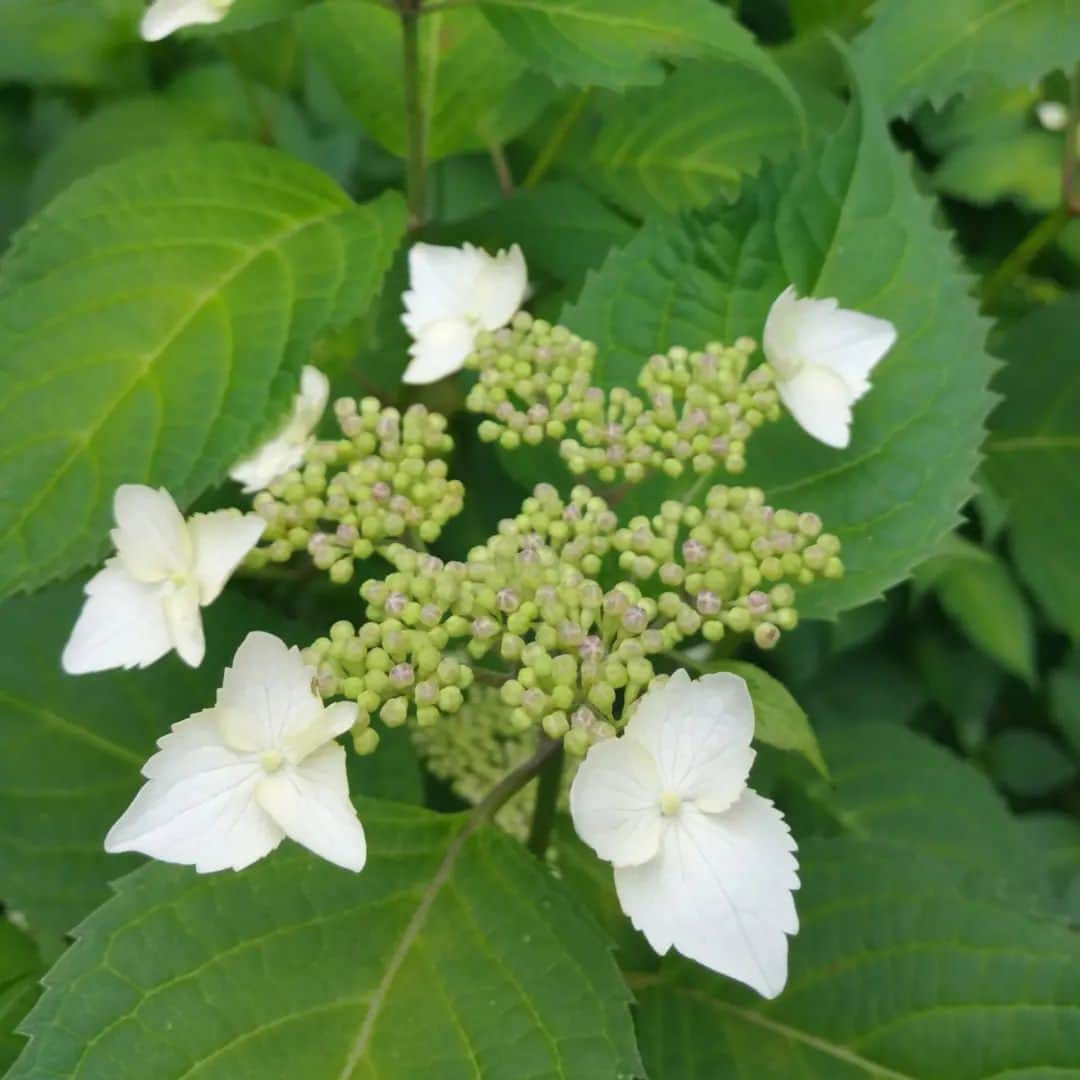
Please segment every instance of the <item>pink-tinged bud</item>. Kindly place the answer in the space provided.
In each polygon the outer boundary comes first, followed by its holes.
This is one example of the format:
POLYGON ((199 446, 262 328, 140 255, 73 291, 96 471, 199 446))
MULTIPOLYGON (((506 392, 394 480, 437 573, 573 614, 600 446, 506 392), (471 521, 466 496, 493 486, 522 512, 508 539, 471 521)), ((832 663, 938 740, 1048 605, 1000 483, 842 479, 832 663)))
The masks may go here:
POLYGON ((771 607, 771 603, 768 596, 763 592, 759 590, 754 590, 747 596, 747 603, 750 611, 756 615, 762 615, 769 611, 771 607))
POLYGON ((499 610, 507 613, 511 613, 517 610, 520 605, 520 597, 516 590, 509 588, 503 588, 497 594, 496 598, 499 610))
POLYGON ((703 615, 709 616, 719 613, 722 605, 719 596, 714 592, 710 590, 703 590, 696 595, 695 604, 698 611, 703 615))
POLYGON ((648 624, 648 616, 645 610, 639 606, 635 605, 631 605, 622 615, 622 624, 624 628, 633 633, 638 633, 644 630, 648 624))
POLYGON ((394 666, 389 673, 389 679, 394 688, 403 689, 409 686, 413 683, 415 677, 414 670, 411 664, 407 663, 401 663, 394 666))
POLYGON ((404 611, 409 601, 408 596, 400 592, 390 593, 386 600, 385 605, 387 613, 395 617, 400 616, 404 611))
POLYGON ((682 546, 683 558, 687 564, 694 565, 705 562, 708 556, 708 551, 705 545, 700 541, 691 539, 686 541, 682 546))
POLYGON ((372 485, 371 492, 372 498, 379 502, 384 502, 391 497, 392 491, 390 485, 383 481, 379 481, 372 485))
POLYGON ((602 639, 596 635, 588 635, 582 641, 579 647, 579 652, 583 659, 597 661, 603 657, 605 652, 602 639))

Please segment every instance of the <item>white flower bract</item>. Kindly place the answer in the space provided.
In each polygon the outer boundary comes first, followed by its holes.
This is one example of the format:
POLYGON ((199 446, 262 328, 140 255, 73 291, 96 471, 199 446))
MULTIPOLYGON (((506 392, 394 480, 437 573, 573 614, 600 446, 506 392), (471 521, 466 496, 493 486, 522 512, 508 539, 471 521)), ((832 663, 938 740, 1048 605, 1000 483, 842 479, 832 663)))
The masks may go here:
POLYGON ((230 478, 242 484, 245 494, 260 491, 301 463, 306 451, 313 441, 313 434, 325 411, 329 397, 330 385, 326 375, 314 366, 308 365, 302 369, 300 389, 294 398, 291 412, 277 432, 250 454, 234 464, 229 472, 230 478))
POLYGON ((70 674, 149 666, 174 648, 185 663, 197 667, 203 659, 205 646, 200 608, 211 604, 220 594, 233 571, 260 538, 266 523, 255 514, 242 515, 231 510, 195 515, 185 520, 168 491, 140 485, 121 485, 113 496, 116 527, 110 534, 117 552, 85 586, 86 599, 63 654, 62 667, 70 674))
POLYGON ((222 20, 228 13, 234 0, 155 0, 145 12, 140 23, 140 34, 145 41, 157 41, 186 26, 214 24, 222 20))
POLYGON ((197 871, 239 870, 272 852, 286 836, 333 863, 355 872, 363 868, 366 857, 366 835, 349 798, 344 748, 334 740, 354 725, 359 707, 351 701, 325 706, 313 686, 314 671, 304 664, 299 652, 269 633, 248 633, 225 676, 214 707, 200 712, 174 725, 142 770, 147 782, 105 838, 105 849, 111 853, 137 851, 163 861, 195 866, 197 871))
POLYGON ((527 270, 522 250, 516 245, 493 256, 468 243, 459 248, 417 243, 409 251, 410 289, 402 296, 406 310, 402 320, 413 340, 410 362, 403 376, 404 383, 419 385, 435 382, 461 369, 473 346, 478 332, 495 330, 505 326, 520 308, 527 292, 527 270))
POLYGON ((836 449, 849 445, 853 404, 870 390, 869 374, 896 341, 897 333, 892 322, 839 307, 836 299, 799 298, 791 285, 776 298, 768 314, 763 335, 764 356, 776 371, 776 385, 782 401, 799 425, 814 438, 836 449))
POLYGON ((684 670, 644 695, 621 737, 593 744, 577 773, 571 791, 571 812, 578 835, 613 867, 617 894, 623 910, 661 956, 673 949, 713 970, 744 982, 768 998, 777 996, 787 979, 787 937, 799 929, 792 891, 798 888, 796 845, 780 812, 746 785, 752 761, 753 706, 744 680, 730 673, 713 674, 691 681, 684 670))

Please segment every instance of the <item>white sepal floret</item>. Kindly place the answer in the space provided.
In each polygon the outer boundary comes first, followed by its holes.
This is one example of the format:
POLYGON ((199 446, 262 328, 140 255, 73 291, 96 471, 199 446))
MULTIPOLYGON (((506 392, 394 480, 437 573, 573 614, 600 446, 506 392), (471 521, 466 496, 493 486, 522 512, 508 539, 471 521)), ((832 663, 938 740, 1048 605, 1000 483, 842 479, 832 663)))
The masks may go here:
POLYGON ((174 649, 185 663, 198 667, 205 651, 201 609, 216 600, 232 573, 261 536, 266 523, 257 515, 225 510, 184 518, 168 491, 140 485, 120 485, 114 496, 115 527, 110 534, 117 552, 85 586, 86 600, 62 656, 63 669, 73 675, 112 669, 146 667, 174 649))
POLYGON ((897 330, 890 321, 839 307, 836 299, 799 298, 793 285, 780 294, 770 308, 763 334, 764 355, 775 371, 776 386, 782 401, 798 424, 814 438, 836 449, 849 445, 853 405, 870 390, 869 374, 897 340, 897 330))
POLYGON ((429 384, 460 370, 473 349, 478 332, 497 330, 507 325, 525 299, 528 285, 526 263, 518 244, 493 256, 468 243, 459 248, 417 243, 409 250, 409 290, 405 292, 403 323, 414 341, 409 351, 412 358, 402 377, 406 384, 429 384))
POLYGON ((105 838, 105 849, 111 853, 137 851, 163 861, 194 866, 199 873, 244 868, 274 850, 286 836, 326 859, 354 872, 363 869, 366 857, 366 835, 349 798, 345 750, 335 739, 355 725, 359 708, 351 701, 325 706, 314 687, 314 674, 297 651, 270 634, 257 631, 247 635, 225 675, 215 705, 174 725, 142 770, 147 782, 105 838))
POLYGON ((673 949, 713 970, 739 980, 771 999, 781 991, 787 979, 787 937, 799 928, 792 892, 798 888, 796 846, 780 811, 746 785, 752 761, 753 707, 745 682, 733 674, 712 674, 693 681, 682 670, 644 696, 620 737, 592 745, 571 788, 571 812, 577 833, 600 857, 613 864, 616 889, 623 910, 661 956, 673 949))

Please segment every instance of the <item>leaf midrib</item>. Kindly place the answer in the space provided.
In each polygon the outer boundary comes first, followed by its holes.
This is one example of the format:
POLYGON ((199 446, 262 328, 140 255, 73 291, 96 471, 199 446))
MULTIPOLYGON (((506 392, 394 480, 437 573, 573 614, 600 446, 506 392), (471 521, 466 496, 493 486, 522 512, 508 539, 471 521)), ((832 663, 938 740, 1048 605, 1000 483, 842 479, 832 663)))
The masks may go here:
POLYGON ((93 424, 82 433, 82 438, 75 441, 74 448, 48 481, 27 503, 22 511, 0 535, 0 541, 15 534, 22 538, 22 528, 41 503, 54 489, 87 447, 93 442, 114 412, 141 383, 166 351, 210 302, 216 299, 225 288, 245 271, 262 255, 277 248, 308 228, 323 224, 343 212, 344 207, 335 205, 315 217, 291 224, 289 228, 273 234, 257 245, 197 297, 190 310, 181 317, 165 336, 161 344, 147 353, 129 382, 103 410, 93 424))

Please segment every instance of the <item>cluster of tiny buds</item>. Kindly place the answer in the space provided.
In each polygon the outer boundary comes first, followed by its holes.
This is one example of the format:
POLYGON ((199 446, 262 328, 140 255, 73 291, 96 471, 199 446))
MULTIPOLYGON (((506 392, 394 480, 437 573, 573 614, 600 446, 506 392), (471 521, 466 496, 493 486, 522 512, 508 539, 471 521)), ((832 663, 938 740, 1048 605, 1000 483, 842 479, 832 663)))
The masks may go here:
POLYGON ((639 482, 653 470, 678 478, 688 469, 704 475, 720 464, 735 475, 745 468, 746 443, 755 428, 780 417, 780 404, 771 367, 763 363, 747 374, 748 362, 757 345, 745 337, 728 347, 713 342, 695 353, 679 346, 648 360, 636 380, 645 397, 618 386, 606 392, 592 383, 597 348, 566 329, 521 313, 515 316, 510 327, 480 337, 467 365, 480 375, 467 399, 467 407, 489 418, 480 423, 480 437, 511 450, 523 444, 537 445, 546 438, 558 440, 560 453, 574 474, 594 473, 602 483, 639 482))
POLYGON ((707 640, 718 641, 728 630, 740 633, 751 632, 758 647, 769 649, 777 644, 782 631, 794 629, 798 621, 793 583, 806 586, 819 577, 836 580, 843 575, 839 538, 823 532, 820 518, 812 513, 798 513, 766 505, 761 489, 717 485, 707 493, 704 509, 677 501, 664 501, 657 515, 635 517, 612 538, 621 569, 636 580, 658 579, 662 585, 679 592, 660 596, 661 604, 670 595, 686 597, 701 620, 700 631, 707 640))
MULTIPOLYGON (((459 797, 475 805, 509 772, 532 756, 538 747, 541 731, 534 726, 522 731, 511 723, 507 709, 494 689, 476 684, 468 693, 466 706, 452 723, 413 728, 413 741, 430 772, 448 783, 459 797)), ((522 841, 527 839, 536 801, 537 785, 528 785, 495 812, 495 824, 522 841)), ((568 801, 569 788, 576 770, 576 760, 570 757, 561 772, 558 804, 565 809, 568 801)))
POLYGON ((465 491, 459 481, 448 479, 445 457, 454 446, 443 416, 416 404, 403 412, 382 405, 374 398, 336 400, 334 410, 344 437, 312 444, 301 467, 281 477, 254 498, 254 509, 266 520, 265 543, 249 555, 248 564, 259 568, 269 562, 286 562, 296 551, 307 550, 317 568, 328 571, 332 580, 340 584, 352 579, 355 559, 365 559, 409 534, 426 543, 437 539, 446 521, 461 511, 465 491))
POLYGON ((713 487, 703 508, 668 501, 654 518, 637 517, 622 529, 606 501, 581 484, 564 500, 550 484, 539 484, 514 518, 505 519, 486 544, 473 548, 463 562, 448 562, 398 543, 382 549, 394 569, 385 578, 365 580, 359 591, 366 605, 364 624, 338 623, 306 651, 324 696, 343 695, 361 705, 356 746, 367 751, 376 745, 371 717, 396 727, 412 717, 421 729, 459 711, 473 681, 497 687, 510 729, 522 733, 539 728, 580 756, 595 742, 615 735, 631 707, 655 681, 654 660, 699 633, 714 641, 727 630, 750 633, 766 649, 797 622, 792 584, 841 574, 836 538, 823 534, 817 517, 768 508, 759 489, 713 487), (614 556, 626 577, 606 590, 597 580, 614 556), (656 577, 665 589, 645 591, 634 582, 656 577))

